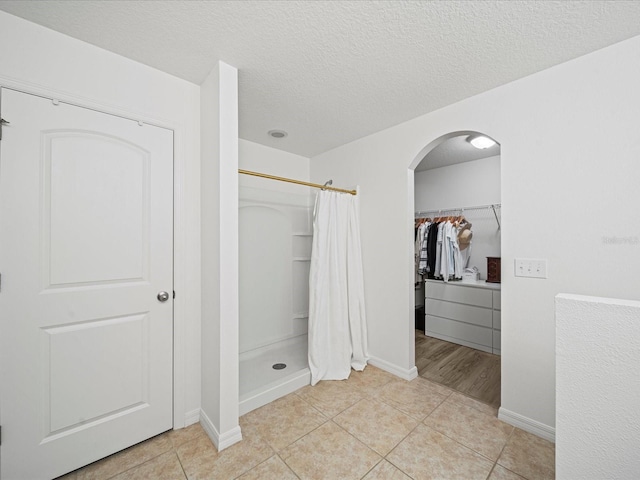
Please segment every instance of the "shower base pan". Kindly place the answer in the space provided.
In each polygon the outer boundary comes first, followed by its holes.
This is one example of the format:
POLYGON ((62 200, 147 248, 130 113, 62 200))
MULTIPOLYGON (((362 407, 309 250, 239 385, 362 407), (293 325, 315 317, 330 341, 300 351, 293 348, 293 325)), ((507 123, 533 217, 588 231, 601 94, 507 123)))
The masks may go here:
POLYGON ((310 384, 310 374, 307 354, 308 350, 307 335, 302 335, 240 354, 239 372, 240 376, 240 395, 239 414, 243 415, 255 409, 267 404, 300 388, 310 384), (282 364, 286 365, 283 369, 282 364))

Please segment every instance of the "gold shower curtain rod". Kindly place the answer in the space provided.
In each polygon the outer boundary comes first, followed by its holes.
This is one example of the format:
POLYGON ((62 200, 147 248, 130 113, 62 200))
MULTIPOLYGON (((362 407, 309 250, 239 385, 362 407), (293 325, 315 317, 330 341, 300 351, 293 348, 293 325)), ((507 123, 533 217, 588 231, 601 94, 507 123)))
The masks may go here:
POLYGON ((357 195, 357 191, 344 189, 307 182, 302 181, 288 178, 275 176, 262 173, 239 169, 237 173, 248 175, 280 181, 321 189, 346 193, 353 195, 357 195))

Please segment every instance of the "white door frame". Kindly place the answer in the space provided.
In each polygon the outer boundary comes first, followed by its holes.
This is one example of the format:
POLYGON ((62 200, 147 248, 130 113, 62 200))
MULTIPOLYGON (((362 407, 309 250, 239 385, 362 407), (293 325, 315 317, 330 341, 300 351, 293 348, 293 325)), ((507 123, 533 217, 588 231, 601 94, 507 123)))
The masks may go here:
POLYGON ((199 414, 186 412, 186 368, 185 353, 187 349, 185 330, 187 305, 185 301, 187 285, 186 276, 187 265, 185 251, 186 243, 185 238, 187 206, 184 193, 186 189, 185 181, 186 155, 184 143, 185 127, 169 120, 150 117, 112 105, 80 97, 76 97, 71 94, 10 79, 0 76, 0 86, 16 90, 20 92, 57 100, 80 107, 137 121, 171 130, 174 134, 173 144, 174 170, 174 199, 173 252, 174 260, 173 283, 176 296, 174 301, 173 328, 173 428, 177 429, 199 420, 199 414))

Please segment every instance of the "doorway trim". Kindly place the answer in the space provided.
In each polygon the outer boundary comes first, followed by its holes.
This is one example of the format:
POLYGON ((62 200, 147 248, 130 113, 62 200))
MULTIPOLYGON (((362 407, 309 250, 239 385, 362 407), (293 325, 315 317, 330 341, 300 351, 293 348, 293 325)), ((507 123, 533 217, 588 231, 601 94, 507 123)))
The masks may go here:
POLYGON ((186 150, 184 140, 186 128, 178 122, 174 122, 147 116, 110 104, 78 96, 46 87, 12 79, 0 75, 0 87, 11 89, 24 93, 51 99, 55 99, 71 105, 140 122, 167 129, 173 131, 173 261, 173 287, 176 292, 173 309, 173 428, 177 429, 199 421, 199 409, 186 413, 186 365, 185 354, 187 350, 186 337, 186 326, 187 306, 185 293, 188 289, 186 273, 188 269, 186 253, 186 217, 188 213, 185 196, 186 186, 186 150))

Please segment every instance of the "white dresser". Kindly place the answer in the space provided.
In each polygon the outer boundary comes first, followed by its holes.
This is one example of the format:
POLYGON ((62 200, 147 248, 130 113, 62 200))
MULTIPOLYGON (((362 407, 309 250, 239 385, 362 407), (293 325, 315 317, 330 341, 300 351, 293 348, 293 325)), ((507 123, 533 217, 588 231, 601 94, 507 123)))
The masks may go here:
POLYGON ((501 323, 500 300, 500 284, 481 282, 474 283, 452 282, 446 282, 435 280, 425 280, 425 334, 437 338, 491 353, 500 354, 500 337, 501 323))

